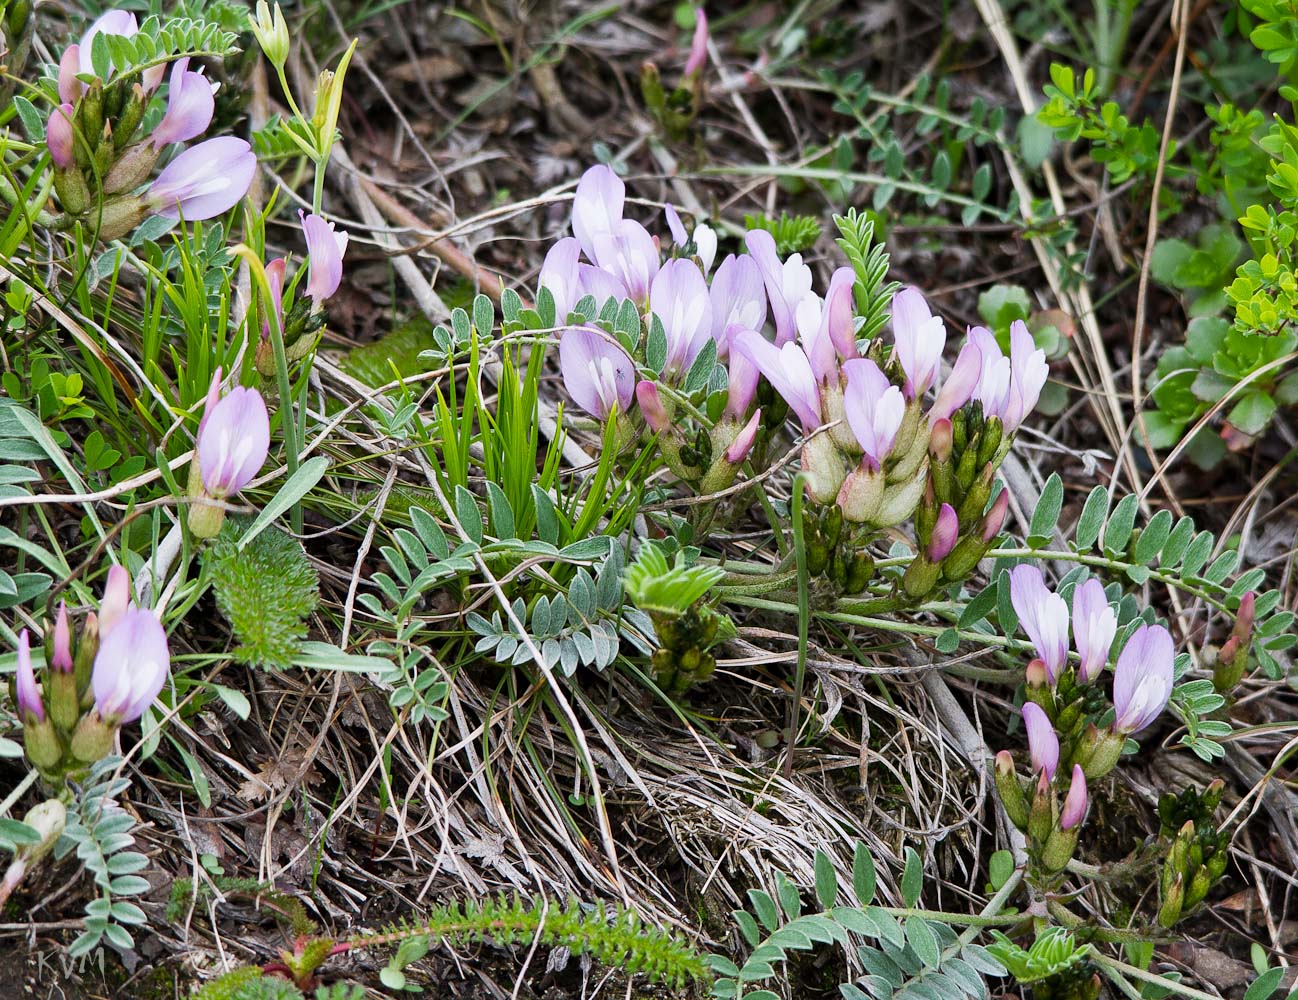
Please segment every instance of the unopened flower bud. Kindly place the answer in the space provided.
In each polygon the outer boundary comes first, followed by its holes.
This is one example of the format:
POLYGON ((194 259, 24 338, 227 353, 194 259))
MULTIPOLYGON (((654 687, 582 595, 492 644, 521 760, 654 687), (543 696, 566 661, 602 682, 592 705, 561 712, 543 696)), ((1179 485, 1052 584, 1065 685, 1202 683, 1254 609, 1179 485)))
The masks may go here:
POLYGON ((1166 929, 1171 929, 1179 920, 1183 909, 1185 888, 1183 875, 1178 873, 1164 893, 1157 917, 1159 924, 1166 929))
POLYGON ((97 653, 99 642, 98 617, 95 612, 90 612, 84 621, 78 641, 74 661, 74 675, 82 709, 88 706, 87 697, 94 658, 97 653))
POLYGON ((75 758, 82 763, 93 763, 108 755, 112 750, 116 728, 102 720, 97 712, 93 711, 82 716, 72 734, 70 748, 75 758))
POLYGON ((979 465, 993 462, 1003 439, 1003 425, 999 416, 991 416, 986 419, 980 436, 977 457, 979 465))
POLYGON ((49 117, 46 128, 46 144, 53 162, 58 169, 67 170, 73 166, 75 159, 75 138, 72 120, 73 108, 71 104, 63 104, 54 108, 49 117))
POLYGON ((1046 774, 1043 770, 1037 778, 1029 810, 1027 835, 1034 844, 1044 845, 1055 825, 1054 816, 1053 794, 1046 774))
POLYGON ((255 17, 251 19, 251 26, 259 45, 269 61, 278 69, 284 66, 288 58, 290 46, 290 37, 288 27, 279 4, 275 4, 273 14, 266 0, 258 0, 255 17))
POLYGON ((954 548, 959 536, 959 523, 955 510, 949 504, 943 503, 939 509, 926 554, 928 559, 934 563, 941 563, 954 548))
POLYGON ((745 426, 736 436, 725 452, 726 461, 733 465, 739 465, 744 461, 752 448, 760 425, 761 410, 757 409, 745 426))
POLYGON ((667 430, 671 425, 671 419, 661 401, 657 384, 649 380, 640 380, 636 386, 636 400, 648 426, 656 433, 661 433, 667 430))
POLYGON ((1009 507, 1009 494, 1007 489, 1002 487, 985 516, 982 523, 981 537, 984 543, 990 544, 1002 530, 1009 507))
POLYGON ((933 422, 929 439, 929 455, 932 462, 945 462, 951 457, 953 442, 952 422, 944 417, 933 422))
POLYGON ((1029 816, 1027 802, 1019 779, 1014 767, 1013 757, 1007 749, 997 753, 995 760, 995 783, 1007 817, 1014 826, 1022 832, 1026 832, 1029 816))
POLYGON ((709 37, 708 20, 703 10, 699 8, 695 10, 696 18, 695 27, 690 51, 683 72, 686 79, 701 72, 707 62, 707 46, 709 37))
POLYGON ((1080 762, 1088 780, 1094 781, 1113 770, 1121 756, 1126 740, 1124 735, 1111 729, 1100 731, 1092 724, 1083 737, 1074 759, 1080 762))
POLYGON ((50 664, 53 669, 63 672, 71 672, 73 668, 73 662, 71 648, 71 636, 67 610, 65 602, 60 602, 53 631, 52 648, 50 664))
POLYGON ((801 456, 802 470, 807 473, 807 490, 810 497, 819 504, 830 504, 838 498, 840 489, 844 486, 845 472, 839 451, 828 434, 816 434, 806 440, 803 446, 801 456))
POLYGON ((1084 772, 1080 765, 1074 765, 1070 787, 1061 811, 1060 826, 1061 830, 1069 830, 1080 825, 1085 817, 1088 805, 1088 790, 1084 772))

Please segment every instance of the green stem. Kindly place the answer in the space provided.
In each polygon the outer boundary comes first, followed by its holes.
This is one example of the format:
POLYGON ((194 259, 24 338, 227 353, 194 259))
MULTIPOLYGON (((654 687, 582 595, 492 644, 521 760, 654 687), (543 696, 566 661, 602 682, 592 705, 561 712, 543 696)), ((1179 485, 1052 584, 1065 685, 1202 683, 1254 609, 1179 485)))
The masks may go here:
POLYGON ((1127 977, 1151 984, 1196 1000, 1221 1000, 1220 996, 1197 989, 1147 971, 1130 964, 1093 951, 1089 958, 1112 975, 1127 977))

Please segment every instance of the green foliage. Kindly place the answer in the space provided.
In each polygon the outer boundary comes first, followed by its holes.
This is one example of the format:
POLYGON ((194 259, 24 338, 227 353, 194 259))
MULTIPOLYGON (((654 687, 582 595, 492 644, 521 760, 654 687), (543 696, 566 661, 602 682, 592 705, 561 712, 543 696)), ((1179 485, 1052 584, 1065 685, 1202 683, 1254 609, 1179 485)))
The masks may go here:
POLYGON ((841 890, 831 862, 818 851, 815 866, 815 894, 818 912, 802 913, 802 894, 783 873, 775 873, 775 897, 761 889, 749 889, 750 911, 736 910, 732 915, 750 952, 741 966, 718 954, 709 959, 718 976, 712 995, 723 1000, 766 1000, 777 995, 765 989, 748 989, 777 978, 776 965, 788 960, 792 952, 819 951, 825 944, 854 949, 865 971, 863 978, 840 984, 839 993, 847 1000, 934 1000, 975 1000, 986 996, 985 976, 1003 976, 1006 971, 986 949, 958 937, 952 928, 935 915, 901 911, 902 920, 890 909, 870 904, 874 889, 874 863, 864 845, 857 844, 852 882, 858 905, 836 905, 841 890))
POLYGON ((642 610, 655 614, 672 615, 682 614, 703 598, 707 591, 726 574, 719 567, 702 565, 687 565, 684 552, 677 551, 670 566, 661 547, 650 542, 643 545, 624 576, 627 595, 642 610))
POLYGON ((678 937, 643 922, 636 912, 601 903, 585 904, 572 900, 564 904, 500 897, 439 908, 422 918, 348 940, 350 948, 386 947, 409 939, 430 938, 458 946, 490 940, 504 946, 529 945, 537 941, 548 948, 564 947, 632 975, 645 975, 650 982, 661 982, 682 990, 688 983, 708 980, 708 968, 702 956, 678 937))
POLYGON ((1028 949, 1023 948, 1000 932, 991 931, 995 940, 987 949, 1005 968, 1019 984, 1031 984, 1065 973, 1084 960, 1091 950, 1089 945, 1076 943, 1072 934, 1059 926, 1047 928, 1039 934, 1028 949))
POLYGON ((1160 239, 1157 243, 1151 260, 1150 273, 1155 280, 1168 287, 1182 291, 1188 300, 1188 312, 1193 317, 1218 315, 1226 306, 1224 287, 1230 280, 1244 248, 1243 243, 1233 229, 1223 224, 1212 224, 1199 230, 1193 244, 1177 238, 1160 239))
MULTIPOLYGON (((1114 183, 1122 183, 1134 176, 1147 183, 1152 183, 1158 165, 1161 140, 1159 132, 1147 121, 1136 127, 1121 112, 1117 102, 1109 101, 1100 104, 1094 70, 1086 69, 1079 88, 1073 68, 1053 62, 1050 68, 1051 83, 1044 88, 1049 102, 1037 112, 1037 120, 1054 130, 1057 137, 1066 141, 1089 140, 1092 159, 1106 167, 1114 183)), ((1168 163, 1165 169, 1170 176, 1179 169, 1168 163)), ((1173 144, 1168 151, 1169 161, 1175 151, 1173 144)))
POLYGON ((240 544, 251 523, 249 519, 228 517, 215 544, 203 554, 204 568, 210 575, 218 608, 230 624, 239 643, 232 655, 241 662, 267 669, 284 669, 292 663, 306 635, 306 620, 318 602, 318 576, 297 539, 274 527, 260 532, 247 544, 240 544))
POLYGON ((892 298, 901 287, 900 283, 886 281, 890 258, 883 240, 875 240, 875 220, 850 208, 845 216, 834 216, 834 222, 841 235, 836 242, 855 271, 854 298, 859 321, 857 335, 859 339, 873 339, 887 322, 892 298))
POLYGON ((1264 55, 1268 61, 1276 65, 1279 74, 1288 75, 1298 62, 1298 11, 1290 0, 1241 0, 1241 6, 1256 18, 1258 23, 1250 30, 1249 39, 1264 55))
POLYGON ((770 232, 775 240, 778 252, 782 257, 795 252, 811 249, 820 237, 822 230, 819 220, 812 216, 794 215, 783 212, 777 220, 763 214, 755 215, 745 214, 745 228, 749 230, 760 229, 770 232))
POLYGON ((97 34, 92 45, 91 58, 95 73, 102 79, 119 79, 172 60, 178 56, 206 56, 223 59, 237 51, 238 35, 225 29, 221 24, 180 17, 163 20, 151 15, 141 23, 136 34, 130 37, 97 34))
POLYGON ((148 866, 148 857, 129 849, 134 843, 135 818, 115 802, 130 786, 129 778, 113 776, 122 763, 121 758, 110 755, 95 763, 69 805, 67 824, 54 850, 55 858, 63 858, 73 852, 93 878, 98 893, 85 907, 84 929, 68 948, 68 955, 76 957, 88 954, 103 942, 122 952, 132 948, 135 942, 130 929, 146 923, 145 911, 128 899, 149 890, 149 882, 137 873, 148 866))

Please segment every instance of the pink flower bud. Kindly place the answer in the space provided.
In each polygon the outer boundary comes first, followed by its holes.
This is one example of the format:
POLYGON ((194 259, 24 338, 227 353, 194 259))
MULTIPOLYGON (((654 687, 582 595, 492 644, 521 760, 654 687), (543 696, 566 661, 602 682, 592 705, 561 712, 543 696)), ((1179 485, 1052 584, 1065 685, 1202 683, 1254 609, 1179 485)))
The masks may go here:
POLYGON ((209 219, 223 214, 235 205, 246 193, 256 170, 257 160, 248 143, 236 137, 225 136, 204 141, 187 149, 175 158, 159 175, 148 190, 146 201, 157 213, 170 218, 184 217, 188 222, 209 219))
POLYGON ((209 409, 205 406, 205 414, 197 437, 196 448, 204 491, 209 497, 220 499, 236 494, 248 484, 265 463, 269 448, 269 419, 264 400, 256 389, 237 387, 209 409))
POLYGON ((170 76, 167 111, 152 133, 150 140, 155 150, 160 150, 168 144, 184 142, 201 135, 210 125, 214 111, 213 85, 199 72, 188 72, 188 57, 174 63, 170 76))
POLYGON ((84 90, 84 86, 77 78, 80 68, 79 45, 73 44, 65 50, 59 62, 58 79, 58 94, 61 103, 74 106, 84 90))
POLYGON ((342 260, 348 244, 347 232, 335 231, 335 225, 314 214, 306 215, 299 211, 308 250, 309 273, 306 294, 312 298, 316 310, 337 291, 341 281, 342 271, 342 260))
POLYGON ((1009 506, 1009 494, 1007 489, 1002 487, 984 518, 982 536, 983 543, 990 543, 1000 532, 1003 527, 1009 506))
POLYGON ((729 445, 725 453, 726 461, 733 465, 738 465, 744 461, 752 448, 760 425, 761 411, 759 407, 753 414, 749 421, 729 445))
POLYGON ((940 508, 926 554, 929 561, 933 563, 939 563, 949 554, 956 544, 959 534, 959 524, 955 509, 949 504, 943 503, 940 508))
POLYGON ((692 75, 701 71, 706 64, 709 33, 707 18, 702 8, 697 8, 696 13, 696 22, 690 52, 684 67, 684 76, 688 78, 692 75))
POLYGON ((56 619, 53 636, 51 667, 61 672, 70 672, 73 668, 73 661, 71 647, 71 636, 67 610, 65 602, 60 602, 59 610, 56 619))
POLYGON ((1043 709, 1034 702, 1024 702, 1021 712, 1027 733, 1031 762, 1033 773, 1043 772, 1047 781, 1052 780, 1058 765, 1060 749, 1058 737, 1050 720, 1043 709))
POLYGON ((17 665, 15 681, 15 690, 17 706, 25 724, 29 718, 38 724, 45 721, 45 713, 39 690, 37 686, 30 653, 29 632, 25 629, 20 632, 17 651, 17 665))
MULTIPOLYGON (((265 272, 270 295, 281 332, 283 331, 283 295, 287 263, 286 258, 281 257, 270 261, 265 266, 265 272)), ((269 337, 269 317, 265 327, 265 333, 269 337)))
POLYGON ((71 117, 74 109, 67 103, 58 106, 51 113, 46 125, 46 143, 55 166, 65 170, 73 165, 75 136, 71 117))
POLYGON ((131 584, 129 572, 123 565, 114 564, 109 570, 99 613, 99 633, 101 639, 112 632, 127 609, 131 599, 131 584))
POLYGON ((1086 781, 1082 766, 1074 764, 1070 787, 1063 805, 1060 818, 1060 830, 1069 830, 1080 825, 1085 817, 1088 805, 1088 793, 1086 781))
POLYGON ((91 687, 99 716, 104 720, 121 724, 136 720, 155 699, 164 685, 169 669, 169 651, 166 633, 156 615, 150 610, 131 608, 125 612, 116 628, 101 641, 94 663, 91 679, 91 687))
POLYGON ((670 425, 670 418, 661 402, 657 384, 648 380, 641 380, 636 387, 636 400, 648 426, 655 432, 660 433, 666 430, 670 425))

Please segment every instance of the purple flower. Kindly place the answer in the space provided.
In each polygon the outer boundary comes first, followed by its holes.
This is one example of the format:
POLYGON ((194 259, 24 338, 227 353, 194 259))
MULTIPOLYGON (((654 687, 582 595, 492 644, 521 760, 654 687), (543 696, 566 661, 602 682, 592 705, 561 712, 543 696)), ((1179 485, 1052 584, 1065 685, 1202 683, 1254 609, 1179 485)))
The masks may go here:
POLYGON ((264 400, 257 390, 237 386, 214 405, 205 408, 205 414, 197 436, 196 448, 203 487, 209 497, 221 499, 234 495, 246 487, 266 461, 270 440, 269 418, 264 400))
POLYGON ((579 283, 580 275, 578 270, 580 246, 575 237, 566 237, 557 241, 547 253, 538 277, 538 287, 548 289, 554 301, 556 323, 563 324, 577 302, 582 296, 579 283))
POLYGON ((841 358, 850 359, 857 357, 857 351, 855 334, 853 293, 856 277, 852 267, 841 267, 832 274, 821 312, 821 335, 827 337, 841 358))
MULTIPOLYGON (((728 379, 728 393, 725 413, 737 420, 742 419, 754 400, 761 373, 748 356, 738 351, 730 351, 729 356, 728 379)), ((744 329, 736 325, 731 327, 727 337, 727 343, 731 343, 744 329)), ((762 339, 756 332, 750 331, 755 336, 762 339)))
POLYGON ((1034 775, 1043 772, 1047 781, 1052 780, 1058 765, 1060 750, 1058 737, 1050 720, 1043 709, 1034 702, 1025 702, 1021 710, 1023 720, 1027 734, 1032 771, 1034 775))
POLYGON ((257 166, 257 160, 248 143, 242 139, 227 136, 208 140, 183 151, 161 172, 148 191, 147 200, 159 214, 172 218, 184 217, 188 221, 209 219, 225 213, 243 197, 250 185, 257 166))
POLYGON ((101 639, 112 632, 125 613, 131 601, 131 584, 129 572, 124 566, 116 564, 109 569, 99 612, 98 625, 99 635, 101 639))
POLYGON ((956 544, 959 534, 959 525, 957 513, 949 503, 941 504, 926 554, 928 560, 933 563, 939 563, 949 554, 956 544))
POLYGON ((635 365, 629 355, 620 347, 589 328, 574 327, 564 331, 560 340, 560 368, 565 388, 578 406, 603 422, 615 408, 624 413, 630 405, 635 389, 635 365))
POLYGON ((340 285, 342 273, 342 260, 348 244, 348 233, 336 230, 334 224, 315 214, 305 215, 299 210, 308 251, 309 273, 306 294, 312 298, 316 310, 320 309, 324 301, 333 295, 340 285))
POLYGON ((650 310, 661 322, 667 338, 666 373, 686 371, 711 335, 712 327, 712 310, 707 283, 701 271, 692 260, 677 258, 666 263, 654 278, 650 292, 650 310))
POLYGON ((74 163, 74 131, 71 118, 74 109, 71 104, 65 103, 56 107, 51 113, 47 122, 46 135, 46 143, 52 160, 58 169, 68 169, 74 163))
POLYGON ((689 238, 679 215, 674 206, 669 203, 664 206, 664 212, 673 243, 678 248, 683 248, 688 244, 689 238))
POLYGON ((1071 783, 1061 811, 1059 825, 1061 830, 1069 830, 1081 824, 1085 817, 1088 805, 1088 795, 1086 779, 1082 767, 1076 763, 1073 768, 1071 783))
POLYGON ((72 656, 70 628, 66 604, 61 601, 56 619, 53 634, 51 668, 65 673, 72 671, 74 665, 72 656))
POLYGON ((843 402, 848 423, 864 452, 864 461, 874 472, 879 470, 891 451, 904 415, 905 403, 900 389, 892 385, 874 361, 857 357, 844 363, 843 368, 847 381, 843 402))
POLYGON ((804 434, 809 434, 820 425, 820 397, 818 384, 806 355, 796 343, 785 343, 779 348, 765 340, 758 332, 747 330, 732 334, 731 342, 733 350, 742 354, 753 364, 790 406, 798 417, 804 434))
POLYGON ((37 687, 30 652, 29 632, 25 629, 20 632, 17 650, 17 667, 15 681, 15 694, 20 716, 24 716, 24 723, 29 715, 36 724, 45 721, 45 710, 37 687))
POLYGON ((820 386, 836 385, 840 382, 838 361, 833 343, 823 331, 822 317, 824 304, 816 293, 810 292, 801 299, 794 310, 798 339, 811 365, 813 374, 820 386))
POLYGON ((74 105, 81 95, 85 87, 77 78, 80 71, 80 51, 78 45, 72 44, 65 50, 60 60, 57 79, 58 93, 60 102, 69 105, 74 105))
POLYGON ((1117 732, 1130 735, 1141 731, 1154 722, 1167 705, 1173 687, 1174 646, 1169 631, 1160 625, 1143 625, 1136 629, 1120 653, 1114 672, 1113 700, 1116 714, 1114 728, 1117 732))
POLYGON ((1029 637, 1044 665, 1050 683, 1055 683, 1067 659, 1069 616, 1066 602, 1047 588, 1040 570, 1035 566, 1025 564, 1014 567, 1010 574, 1011 602, 1024 630, 1029 637))
POLYGON ((922 294, 915 287, 905 287, 894 296, 891 306, 895 351, 906 377, 905 395, 908 400, 919 397, 935 382, 939 373, 946 340, 945 327, 940 317, 934 317, 922 294))
POLYGON ((760 424, 761 409, 755 411, 749 421, 739 432, 728 447, 725 453, 726 461, 734 466, 744 461, 753 446, 760 424))
POLYGON ((589 168, 580 179, 574 197, 571 223, 574 234, 588 259, 597 262, 596 235, 610 235, 622 218, 625 195, 625 185, 612 169, 605 165, 597 165, 589 168))
MULTIPOLYGON (((578 267, 578 301, 587 294, 592 296, 600 307, 610 298, 621 300, 628 298, 627 289, 619 279, 612 274, 590 264, 580 263, 578 267)), ((575 308, 576 301, 572 304, 575 308)))
POLYGON ((169 670, 169 653, 166 633, 156 615, 150 610, 130 608, 123 616, 117 628, 101 640, 92 668, 91 687, 99 716, 104 720, 123 724, 139 718, 162 690, 169 670))
POLYGON ((684 76, 688 78, 692 75, 701 71, 707 62, 707 48, 709 36, 708 23, 705 13, 700 7, 696 11, 696 22, 690 52, 684 67, 684 76))
POLYGON ((184 142, 201 135, 210 125, 214 111, 213 85, 199 72, 188 72, 188 57, 174 63, 170 76, 167 111, 151 135, 151 142, 156 151, 169 144, 184 142))
POLYGON ((598 267, 616 277, 631 298, 638 303, 644 302, 660 264, 660 252, 654 239, 640 223, 629 219, 618 221, 610 231, 596 232, 593 236, 594 252, 593 259, 598 267))
POLYGON ((940 419, 950 419, 953 413, 964 405, 973 394, 978 385, 982 369, 982 353, 974 342, 966 342, 961 348, 951 373, 943 383, 929 412, 930 424, 940 419))
POLYGON ((1105 667, 1117 628, 1117 618, 1106 597, 1103 585, 1094 577, 1082 583, 1074 591, 1072 605, 1072 626, 1075 648, 1079 656, 1078 676, 1083 683, 1090 683, 1096 680, 1105 667))
POLYGON ((712 336, 717 343, 719 359, 728 358, 730 346, 728 332, 734 326, 759 332, 766 321, 767 303, 765 288, 761 272, 751 256, 746 254, 737 256, 733 254, 726 257, 713 275, 710 290, 712 313, 712 336))
POLYGON ((974 396, 981 401, 985 415, 1000 417, 1007 433, 1015 430, 1036 405, 1048 374, 1044 351, 1035 347, 1035 342, 1023 321, 1011 323, 1011 355, 1006 358, 991 332, 979 326, 969 330, 969 340, 976 344, 982 356, 982 369, 974 396))
POLYGON ((660 433, 670 427, 670 419, 661 401, 657 383, 647 380, 640 380, 636 386, 635 393, 638 406, 648 426, 656 433, 660 433))
POLYGON ((811 291, 812 279, 810 268, 805 265, 800 254, 793 254, 784 262, 780 261, 772 234, 764 230, 751 230, 745 236, 747 247, 763 278, 771 306, 772 315, 776 325, 776 344, 782 345, 792 340, 796 333, 795 311, 799 301, 811 291))

